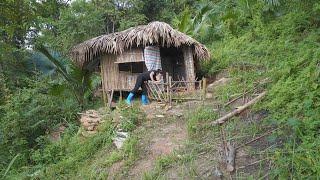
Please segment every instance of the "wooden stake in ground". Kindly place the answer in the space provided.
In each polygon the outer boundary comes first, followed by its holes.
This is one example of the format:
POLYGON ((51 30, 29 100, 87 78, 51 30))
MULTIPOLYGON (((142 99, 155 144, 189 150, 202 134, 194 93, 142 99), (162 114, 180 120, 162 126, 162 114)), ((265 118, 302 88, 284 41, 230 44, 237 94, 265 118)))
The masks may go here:
POLYGON ((111 108, 112 104, 113 97, 114 93, 114 89, 112 89, 110 95, 108 99, 109 100, 108 104, 108 108, 111 108))
POLYGON ((235 169, 235 160, 236 150, 230 143, 229 141, 227 144, 227 152, 226 156, 227 170, 229 172, 233 172, 235 169))
POLYGON ((247 103, 242 106, 241 106, 237 109, 216 120, 210 123, 210 125, 213 125, 222 124, 229 119, 234 116, 240 113, 260 100, 266 95, 266 91, 264 92, 263 92, 253 99, 247 103))
MULTIPOLYGON (((206 95, 207 87, 206 88, 207 84, 206 81, 207 83, 206 78, 203 78, 202 82, 202 86, 203 90, 202 88, 203 93, 202 91, 203 99, 204 101, 206 99, 206 95)), ((201 88, 201 83, 200 86, 201 88)))

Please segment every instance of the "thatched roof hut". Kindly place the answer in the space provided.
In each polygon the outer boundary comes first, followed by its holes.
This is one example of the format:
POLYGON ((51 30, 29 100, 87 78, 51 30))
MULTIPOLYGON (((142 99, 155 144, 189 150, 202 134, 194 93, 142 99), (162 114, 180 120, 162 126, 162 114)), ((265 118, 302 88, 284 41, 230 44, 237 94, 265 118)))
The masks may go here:
POLYGON ((87 69, 90 67, 100 64, 105 90, 128 90, 133 87, 137 73, 145 70, 143 50, 145 46, 157 44, 161 49, 161 61, 163 70, 169 72, 171 76, 179 75, 183 77, 187 80, 195 80, 195 65, 198 60, 207 59, 210 57, 209 52, 206 47, 187 35, 174 29, 166 23, 162 22, 152 22, 147 25, 143 25, 127 29, 123 31, 96 37, 77 45, 71 49, 71 55, 74 62, 82 68, 87 69))

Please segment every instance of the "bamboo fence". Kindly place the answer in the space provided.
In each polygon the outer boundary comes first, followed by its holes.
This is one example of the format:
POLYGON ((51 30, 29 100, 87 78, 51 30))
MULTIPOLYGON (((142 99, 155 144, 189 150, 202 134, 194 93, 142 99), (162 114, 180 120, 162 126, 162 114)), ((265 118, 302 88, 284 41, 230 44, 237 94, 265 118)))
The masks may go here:
POLYGON ((166 103, 167 103, 171 105, 173 100, 179 101, 196 100, 204 100, 206 95, 206 79, 190 81, 183 80, 173 81, 171 76, 166 76, 166 81, 158 83, 151 82, 149 81, 146 85, 148 92, 149 98, 150 98, 159 102, 166 103))

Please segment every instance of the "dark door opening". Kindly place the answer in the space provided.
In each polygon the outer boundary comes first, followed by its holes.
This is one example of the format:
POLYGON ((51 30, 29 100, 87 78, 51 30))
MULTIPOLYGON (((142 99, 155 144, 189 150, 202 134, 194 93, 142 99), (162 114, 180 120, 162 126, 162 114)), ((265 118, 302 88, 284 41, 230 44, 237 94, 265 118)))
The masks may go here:
POLYGON ((185 67, 182 50, 178 48, 171 47, 169 48, 161 48, 160 50, 161 58, 161 62, 162 68, 164 72, 168 72, 171 77, 172 75, 173 80, 177 81, 180 80, 186 79, 185 68, 185 67))

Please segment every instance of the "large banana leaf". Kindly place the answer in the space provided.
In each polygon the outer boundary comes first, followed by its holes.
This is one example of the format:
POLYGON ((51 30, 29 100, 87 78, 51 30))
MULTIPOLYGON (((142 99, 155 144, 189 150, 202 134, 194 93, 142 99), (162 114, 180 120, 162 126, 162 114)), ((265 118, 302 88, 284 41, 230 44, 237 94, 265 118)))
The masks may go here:
POLYGON ((62 63, 65 62, 53 56, 53 54, 47 50, 48 49, 43 46, 38 46, 37 49, 40 52, 53 64, 54 64, 56 71, 67 81, 65 82, 67 83, 54 85, 52 89, 54 93, 60 93, 64 92, 66 88, 70 89, 80 104, 83 106, 85 102, 85 96, 89 96, 87 94, 91 93, 93 87, 91 82, 91 78, 92 72, 91 72, 87 70, 83 70, 78 67, 69 61, 70 63, 66 64, 62 63))

